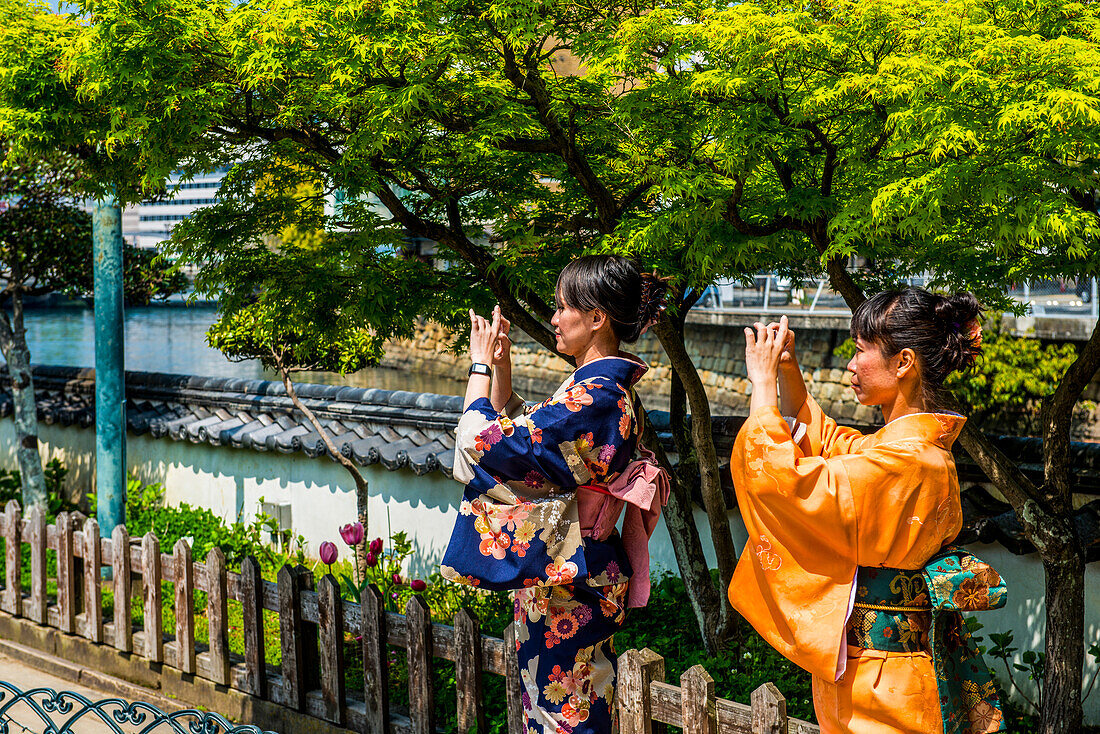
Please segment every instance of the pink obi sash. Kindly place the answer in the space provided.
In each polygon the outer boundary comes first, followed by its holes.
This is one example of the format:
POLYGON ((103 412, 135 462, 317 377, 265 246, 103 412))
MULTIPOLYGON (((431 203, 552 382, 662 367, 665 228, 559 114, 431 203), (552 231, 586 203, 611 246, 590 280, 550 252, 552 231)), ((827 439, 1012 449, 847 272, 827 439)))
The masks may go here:
POLYGON ((621 512, 626 508, 621 535, 624 549, 633 571, 627 599, 627 606, 633 608, 646 606, 650 593, 650 559, 648 543, 659 518, 661 509, 668 501, 670 490, 669 478, 666 472, 658 465, 652 452, 639 445, 640 459, 634 461, 615 479, 609 485, 583 485, 578 487, 577 497, 579 517, 583 536, 602 541, 607 539, 615 529, 621 512))

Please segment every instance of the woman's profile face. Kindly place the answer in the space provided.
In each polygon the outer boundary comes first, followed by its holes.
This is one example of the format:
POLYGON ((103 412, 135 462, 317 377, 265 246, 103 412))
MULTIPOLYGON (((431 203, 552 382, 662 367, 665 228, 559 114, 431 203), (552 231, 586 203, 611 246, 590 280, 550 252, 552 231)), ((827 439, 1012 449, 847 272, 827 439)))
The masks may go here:
POLYGON ((895 399, 899 391, 898 364, 898 357, 887 359, 878 344, 857 337, 855 341, 856 351, 847 366, 847 370, 851 373, 851 384, 858 400, 862 405, 877 406, 891 404, 895 399))
POLYGON ((576 357, 582 354, 592 341, 596 326, 592 311, 583 311, 567 305, 563 303, 559 295, 556 299, 557 303, 557 308, 550 322, 555 328, 556 347, 559 352, 576 357))

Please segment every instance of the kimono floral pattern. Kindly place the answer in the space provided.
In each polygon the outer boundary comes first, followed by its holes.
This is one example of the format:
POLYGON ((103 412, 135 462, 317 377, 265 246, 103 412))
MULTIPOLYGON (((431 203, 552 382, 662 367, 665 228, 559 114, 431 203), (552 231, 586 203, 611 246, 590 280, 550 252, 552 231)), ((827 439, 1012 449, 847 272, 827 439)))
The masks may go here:
POLYGON ((547 400, 512 416, 498 414, 486 398, 473 402, 465 412, 457 430, 454 476, 467 484, 457 520, 441 569, 445 578, 461 583, 477 577, 481 588, 498 590, 585 582, 590 576, 580 532, 575 490, 579 485, 610 482, 629 464, 641 430, 635 416, 634 383, 645 367, 627 358, 600 358, 580 368, 547 400))
POLYGON ((631 359, 613 357, 593 361, 579 368, 550 398, 530 408, 498 414, 486 398, 472 402, 460 420, 456 437, 454 477, 466 485, 458 516, 441 569, 445 578, 485 589, 515 589, 516 650, 523 683, 523 701, 528 734, 603 734, 614 730, 614 691, 617 661, 611 638, 624 622, 631 567, 617 534, 605 541, 582 537, 575 491, 580 485, 612 482, 632 460, 640 432, 632 387, 646 367, 631 359))
POLYGON ((973 642, 962 616, 963 612, 985 611, 1003 607, 1007 600, 1007 589, 1000 576, 994 569, 965 550, 948 547, 931 559, 923 569, 931 597, 932 615, 930 642, 944 720, 944 734, 987 734, 1006 730, 998 695, 989 670, 973 642))
POLYGON ((604 734, 613 730, 615 709, 614 694, 617 666, 612 635, 622 627, 629 581, 604 587, 576 586, 538 586, 516 591, 515 608, 517 647, 523 686, 522 701, 529 734, 604 734))

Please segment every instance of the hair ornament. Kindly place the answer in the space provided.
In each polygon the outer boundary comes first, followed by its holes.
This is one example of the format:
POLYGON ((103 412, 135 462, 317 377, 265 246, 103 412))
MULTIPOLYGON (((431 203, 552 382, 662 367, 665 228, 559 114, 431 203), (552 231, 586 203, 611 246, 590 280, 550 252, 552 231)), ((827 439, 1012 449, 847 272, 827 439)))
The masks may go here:
POLYGON ((976 353, 981 349, 982 343, 982 325, 980 319, 976 316, 965 325, 965 332, 969 341, 972 353, 976 353))
POLYGON ((661 314, 667 307, 665 300, 669 282, 672 280, 672 276, 658 276, 656 269, 652 272, 645 272, 641 274, 642 280, 640 298, 639 313, 647 318, 642 334, 659 320, 661 314))

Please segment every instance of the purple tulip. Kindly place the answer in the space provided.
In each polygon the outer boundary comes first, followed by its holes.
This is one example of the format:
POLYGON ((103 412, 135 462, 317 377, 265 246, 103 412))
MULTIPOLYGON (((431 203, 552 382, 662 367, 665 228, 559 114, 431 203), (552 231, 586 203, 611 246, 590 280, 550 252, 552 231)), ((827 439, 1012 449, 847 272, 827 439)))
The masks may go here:
POLYGON ((361 543, 364 537, 364 528, 360 522, 354 522, 341 527, 339 531, 341 536, 346 544, 353 547, 361 543))
POLYGON ((383 541, 381 538, 377 538, 370 542, 369 550, 377 555, 381 554, 383 547, 383 541))
POLYGON ((329 566, 337 560, 338 554, 338 550, 336 545, 328 540, 320 544, 319 551, 319 555, 322 562, 329 566))
POLYGON ((415 592, 423 592, 427 587, 426 582, 421 579, 414 579, 410 585, 411 589, 415 592))
POLYGON ((377 564, 378 560, 377 555, 373 552, 367 552, 365 559, 366 565, 369 567, 373 567, 377 564))
POLYGON ((396 573, 392 575, 392 580, 394 584, 400 585, 403 583, 400 574, 396 573))

